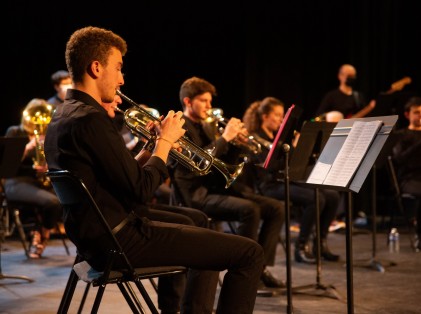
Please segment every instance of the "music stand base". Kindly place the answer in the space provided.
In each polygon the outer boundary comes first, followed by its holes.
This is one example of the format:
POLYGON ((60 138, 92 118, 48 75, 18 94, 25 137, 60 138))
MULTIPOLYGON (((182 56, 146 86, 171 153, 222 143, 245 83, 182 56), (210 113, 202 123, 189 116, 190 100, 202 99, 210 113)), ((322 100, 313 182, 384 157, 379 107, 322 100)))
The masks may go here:
POLYGON ((34 282, 34 279, 24 276, 12 275, 0 274, 0 280, 7 279, 12 279, 25 280, 29 282, 34 282))
POLYGON ((339 293, 333 285, 326 285, 315 283, 316 284, 312 284, 301 286, 293 287, 292 290, 295 293, 301 294, 310 295, 321 297, 326 297, 338 300, 342 302, 346 303, 346 301, 344 297, 339 293), (311 292, 309 291, 303 291, 301 290, 306 290, 308 289, 312 289, 315 290, 311 292))
POLYGON ((385 271, 385 267, 397 266, 397 263, 392 261, 387 261, 387 264, 389 265, 383 266, 384 263, 381 262, 373 258, 365 262, 362 262, 354 264, 357 267, 362 267, 376 270, 382 273, 386 272, 385 271))

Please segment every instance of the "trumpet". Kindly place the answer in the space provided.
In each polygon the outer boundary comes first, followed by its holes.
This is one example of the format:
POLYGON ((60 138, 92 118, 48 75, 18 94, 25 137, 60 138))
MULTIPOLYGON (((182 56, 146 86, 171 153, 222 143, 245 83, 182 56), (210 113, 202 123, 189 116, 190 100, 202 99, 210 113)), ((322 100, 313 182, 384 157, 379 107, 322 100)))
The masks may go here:
MULTIPOLYGON (((233 145, 246 148, 249 151, 254 154, 258 154, 262 152, 262 146, 259 142, 255 137, 251 135, 247 136, 241 133, 238 133, 237 137, 232 140, 231 142, 233 145)), ((219 128, 219 132, 222 133, 227 124, 226 120, 223 116, 223 110, 219 108, 213 108, 207 111, 208 117, 205 121, 210 123, 215 122, 223 126, 219 128)))
MULTIPOLYGON (((201 175, 205 175, 209 173, 212 167, 216 168, 224 177, 226 181, 225 189, 231 186, 231 185, 241 173, 244 166, 244 162, 237 165, 233 165, 227 164, 213 156, 211 154, 194 143, 185 136, 183 136, 177 141, 182 151, 174 148, 170 149, 170 156, 189 169, 201 175)), ((133 106, 125 111, 121 110, 124 114, 124 121, 127 126, 136 137, 144 137, 147 141, 147 149, 151 149, 155 143, 156 135, 145 127, 149 121, 161 123, 160 119, 122 93, 119 89, 115 92, 123 99, 133 106)))

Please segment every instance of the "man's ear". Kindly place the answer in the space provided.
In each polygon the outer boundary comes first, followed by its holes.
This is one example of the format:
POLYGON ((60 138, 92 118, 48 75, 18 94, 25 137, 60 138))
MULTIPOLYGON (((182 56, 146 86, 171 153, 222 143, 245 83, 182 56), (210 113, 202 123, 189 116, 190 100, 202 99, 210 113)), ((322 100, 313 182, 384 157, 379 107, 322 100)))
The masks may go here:
POLYGON ((97 78, 99 76, 101 69, 101 64, 97 61, 93 61, 90 65, 88 69, 88 74, 94 78, 97 78))
POLYGON ((191 99, 188 97, 184 97, 183 99, 184 107, 186 108, 190 108, 191 106, 191 99))

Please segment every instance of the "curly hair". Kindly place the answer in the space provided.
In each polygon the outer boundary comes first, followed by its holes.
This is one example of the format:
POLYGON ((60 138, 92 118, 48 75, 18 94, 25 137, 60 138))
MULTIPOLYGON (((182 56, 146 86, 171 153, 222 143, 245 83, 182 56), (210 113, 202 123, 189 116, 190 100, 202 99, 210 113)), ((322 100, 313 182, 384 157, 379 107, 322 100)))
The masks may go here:
POLYGON ((283 102, 279 99, 274 97, 267 97, 262 100, 255 101, 248 107, 243 116, 242 120, 247 130, 251 133, 258 131, 260 129, 262 122, 262 118, 264 114, 268 114, 272 111, 274 106, 280 106, 285 107, 283 102))
POLYGON ((93 61, 98 61, 106 67, 108 58, 111 52, 111 48, 115 48, 119 50, 124 57, 127 51, 127 44, 123 38, 109 30, 96 27, 88 26, 75 31, 71 36, 66 45, 65 57, 68 70, 72 78, 73 82, 81 82, 84 74, 93 61))

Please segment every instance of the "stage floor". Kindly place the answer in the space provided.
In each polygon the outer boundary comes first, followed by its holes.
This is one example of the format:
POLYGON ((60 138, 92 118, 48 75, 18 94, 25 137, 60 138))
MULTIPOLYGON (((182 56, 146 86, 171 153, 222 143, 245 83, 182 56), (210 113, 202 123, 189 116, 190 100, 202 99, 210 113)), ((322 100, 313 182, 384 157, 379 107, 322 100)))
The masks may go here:
MULTIPOLYGON (((420 313, 421 303, 420 293, 421 289, 421 253, 414 253, 410 247, 409 235, 401 227, 400 253, 389 253, 386 242, 387 236, 383 231, 377 234, 377 246, 376 259, 386 270, 381 272, 374 268, 366 267, 372 256, 372 236, 369 231, 355 232, 352 238, 353 252, 353 277, 354 313, 365 314, 379 313, 383 314, 420 313), (394 261, 396 266, 388 266, 394 261)), ((71 255, 67 256, 61 240, 52 240, 46 249, 43 258, 39 260, 27 260, 18 239, 8 238, 2 245, 1 259, 3 275, 23 275, 35 280, 31 283, 22 280, 0 279, 0 313, 56 313, 75 255, 75 247, 69 243, 71 255)), ((341 254, 340 263, 322 262, 320 284, 326 287, 326 290, 311 287, 292 294, 293 313, 348 313, 345 253, 345 232, 336 232, 329 235, 329 244, 333 252, 341 254)), ((254 314, 287 313, 287 298, 283 291, 272 297, 257 297, 254 314)), ((128 306, 117 288, 112 285, 107 288, 98 313, 130 313, 128 306)), ((291 260, 292 286, 316 285, 316 266, 297 263, 291 260)), ((276 265, 271 268, 273 275, 286 280, 286 254, 279 244, 276 265)), ((74 299, 80 300, 85 284, 80 281, 74 299)), ((85 309, 86 314, 96 288, 92 288, 85 309)), ((156 297, 149 282, 145 281, 145 285, 152 295, 156 297)), ((69 313, 76 313, 76 306, 70 308, 69 313)), ((296 234, 291 234, 293 240, 296 234)))

